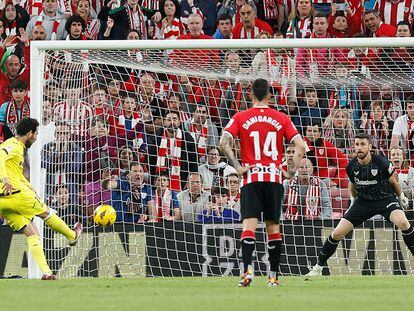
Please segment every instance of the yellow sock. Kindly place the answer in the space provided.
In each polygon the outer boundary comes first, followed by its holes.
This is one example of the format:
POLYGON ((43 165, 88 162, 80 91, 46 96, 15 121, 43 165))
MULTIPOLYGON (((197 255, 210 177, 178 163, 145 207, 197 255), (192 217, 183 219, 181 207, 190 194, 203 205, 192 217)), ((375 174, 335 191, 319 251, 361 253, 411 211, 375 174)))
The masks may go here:
POLYGON ((40 237, 37 235, 33 235, 27 237, 29 251, 44 274, 52 274, 52 273, 47 263, 45 255, 42 247, 40 243, 40 237))
POLYGON ((53 230, 65 236, 69 241, 73 241, 76 237, 76 235, 75 231, 74 231, 68 227, 66 223, 59 217, 55 214, 51 216, 45 221, 48 226, 53 230))

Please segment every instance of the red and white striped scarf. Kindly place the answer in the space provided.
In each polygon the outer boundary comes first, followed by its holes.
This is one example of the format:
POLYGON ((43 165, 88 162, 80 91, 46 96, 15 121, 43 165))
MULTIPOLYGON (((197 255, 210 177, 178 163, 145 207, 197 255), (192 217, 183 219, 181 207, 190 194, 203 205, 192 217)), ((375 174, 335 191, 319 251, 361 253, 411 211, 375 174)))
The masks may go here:
POLYGON ((147 38, 147 31, 146 26, 145 17, 142 10, 138 4, 137 7, 137 11, 134 13, 130 7, 128 4, 126 7, 129 19, 129 23, 130 29, 136 29, 141 35, 142 40, 146 40, 147 38))
POLYGON ((194 123, 193 117, 190 122, 191 123, 190 128, 190 133, 194 140, 197 144, 197 151, 199 158, 200 158, 206 155, 207 143, 208 132, 208 128, 207 119, 199 131, 194 123))
POLYGON ((286 38, 305 38, 310 36, 312 32, 311 29, 312 22, 311 17, 307 17, 303 19, 296 18, 290 21, 288 29, 286 34, 286 38))
POLYGON ((261 31, 259 27, 256 26, 255 25, 251 31, 245 31, 247 30, 243 27, 241 28, 240 35, 240 39, 255 39, 257 35, 259 35, 261 31))
MULTIPOLYGON (((56 19, 53 24, 52 32, 51 36, 51 40, 57 40, 57 32, 61 21, 56 19)), ((43 15, 39 15, 36 21, 35 26, 37 26, 42 25, 43 21, 43 15)))
POLYGON ((239 191, 235 197, 233 197, 229 195, 227 197, 226 204, 228 207, 233 209, 236 205, 240 198, 240 193, 239 191))
POLYGON ((6 115, 6 123, 10 124, 17 123, 23 118, 31 117, 30 116, 30 103, 28 100, 24 100, 24 102, 23 102, 20 110, 21 110, 20 114, 19 115, 19 110, 14 100, 10 100, 7 106, 6 115))
POLYGON ((6 28, 5 27, 5 32, 7 36, 15 36, 17 33, 17 24, 16 19, 14 19, 11 25, 11 27, 7 26, 6 25, 10 23, 6 22, 5 24, 6 28))
POLYGON ((176 137, 172 138, 167 137, 166 130, 164 130, 158 150, 157 165, 156 172, 159 173, 160 172, 170 170, 170 190, 181 191, 180 168, 181 170, 181 151, 183 136, 181 129, 176 129, 176 137), (167 167, 167 158, 171 159, 170 167, 167 167))
POLYGON ((163 39, 168 40, 173 40, 177 39, 180 35, 182 35, 186 33, 185 28, 180 19, 176 18, 174 18, 170 26, 165 27, 164 31, 161 35, 163 39))
POLYGON ((97 40, 99 32, 100 26, 100 21, 97 19, 91 19, 89 18, 87 22, 87 28, 86 28, 84 33, 87 39, 92 40, 97 40))
POLYGON ((155 192, 155 200, 154 200, 156 205, 158 222, 161 222, 163 218, 164 219, 165 219, 172 215, 170 214, 172 197, 171 191, 167 188, 160 196, 159 189, 156 189, 155 192))
POLYGON ((320 188, 320 179, 315 176, 310 177, 308 188, 306 192, 305 203, 305 211, 304 215, 301 215, 301 206, 299 206, 300 201, 299 200, 300 193, 299 192, 299 177, 296 176, 290 181, 287 193, 287 208, 285 212, 285 219, 290 220, 298 220, 300 216, 304 216, 304 219, 310 220, 319 218, 320 212, 320 197, 321 193, 320 188))

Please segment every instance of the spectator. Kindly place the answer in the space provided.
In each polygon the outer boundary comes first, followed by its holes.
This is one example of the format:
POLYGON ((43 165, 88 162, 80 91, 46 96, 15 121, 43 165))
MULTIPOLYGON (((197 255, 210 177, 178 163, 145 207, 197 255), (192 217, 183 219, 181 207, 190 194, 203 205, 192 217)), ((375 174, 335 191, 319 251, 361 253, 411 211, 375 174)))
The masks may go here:
POLYGON ((382 155, 387 156, 388 154, 388 147, 391 137, 394 122, 387 119, 381 101, 376 101, 372 103, 370 112, 364 112, 361 117, 360 129, 364 132, 367 132, 371 137, 373 147, 382 155))
POLYGON ((336 11, 336 5, 334 2, 332 5, 332 10, 330 16, 329 14, 328 23, 328 32, 331 37, 337 38, 341 38, 350 37, 349 25, 348 20, 344 11, 336 11))
MULTIPOLYGON (((181 66, 184 66, 188 69, 200 68, 200 66, 205 67, 216 66, 219 62, 219 58, 218 51, 214 50, 175 50, 171 55, 172 60, 181 66)), ((212 39, 213 37, 202 33, 203 20, 201 16, 197 14, 191 14, 188 18, 188 26, 189 34, 181 35, 176 39, 180 40, 197 39, 212 39)))
POLYGON ((380 91, 380 95, 378 100, 382 101, 382 106, 386 114, 387 120, 394 121, 403 114, 401 101, 399 97, 396 93, 392 84, 386 82, 381 84, 380 91))
POLYGON ((414 185, 414 168, 409 166, 409 164, 404 158, 404 150, 400 147, 390 149, 389 157, 390 161, 393 165, 394 170, 394 174, 400 186, 402 191, 404 192, 405 196, 411 200, 413 199, 414 185))
POLYGON ((46 40, 47 36, 46 29, 41 25, 35 25, 32 30, 30 37, 30 40, 33 41, 42 41, 46 40))
POLYGON ((323 137, 350 158, 354 156, 354 143, 355 131, 354 124, 350 110, 337 108, 331 110, 323 125, 324 130, 323 137))
POLYGON ((240 181, 238 176, 237 173, 231 173, 226 176, 225 181, 226 179, 226 188, 229 189, 229 194, 227 198, 227 206, 240 214, 240 181))
MULTIPOLYGON (((402 73, 403 74, 409 75, 412 67, 414 63, 414 47, 396 47, 390 50, 386 49, 386 53, 380 56, 384 58, 384 62, 392 75, 393 73, 397 78, 401 78, 405 79, 407 77, 401 77, 402 73)), ((412 29, 410 23, 406 21, 400 21, 397 25, 397 37, 412 37, 412 29)))
MULTIPOLYGON (((309 75, 310 79, 315 79, 321 76, 325 75, 329 72, 332 60, 331 50, 327 48, 309 49, 299 48, 296 61, 297 71, 299 76, 309 75)), ((313 18, 313 30, 310 36, 312 38, 328 38, 329 36, 327 32, 328 28, 328 21, 326 16, 319 13, 316 13, 313 18)))
POLYGON ((43 113, 42 118, 43 116, 43 121, 39 129, 39 135, 43 138, 42 141, 45 145, 46 144, 55 140, 55 134, 56 126, 54 121, 53 112, 53 105, 48 101, 43 101, 43 113))
POLYGON ((314 123, 305 127, 306 131, 305 141, 308 147, 306 155, 312 163, 314 168, 314 175, 322 179, 327 179, 327 186, 336 186, 339 188, 346 188, 348 185, 346 172, 347 158, 342 152, 331 143, 325 139, 321 138, 321 129, 319 123, 314 123))
POLYGON ((86 25, 86 29, 83 30, 86 39, 91 40, 97 40, 100 28, 100 21, 96 18, 96 14, 90 4, 89 0, 79 0, 76 5, 76 14, 80 14, 79 15, 84 21, 86 25))
POLYGON ((208 110, 208 114, 212 122, 216 124, 220 124, 219 114, 218 109, 219 108, 223 90, 227 87, 225 82, 221 83, 218 79, 201 79, 200 83, 195 92, 195 102, 198 104, 194 106, 196 110, 198 105, 207 105, 208 110))
POLYGON ((156 33, 156 38, 158 39, 173 40, 177 39, 181 35, 186 34, 186 30, 184 25, 180 17, 180 3, 176 0, 163 0, 160 4, 160 12, 163 19, 158 23, 156 33))
POLYGON ((67 40, 87 40, 87 38, 83 31, 85 31, 87 26, 85 20, 81 17, 77 14, 70 16, 67 20, 65 26, 65 30, 67 34, 66 39, 67 40))
POLYGON ((54 111, 55 121, 63 121, 69 124, 71 128, 71 137, 77 139, 81 138, 85 136, 90 127, 90 121, 93 115, 93 111, 90 105, 84 101, 80 99, 82 90, 80 88, 76 88, 76 86, 69 86, 65 91, 65 100, 60 102, 56 103, 54 107, 54 111))
POLYGON ((20 79, 26 82, 27 86, 27 89, 30 89, 30 51, 29 42, 24 29, 20 29, 21 36, 19 38, 21 42, 25 45, 24 50, 24 55, 25 63, 23 66, 21 59, 17 56, 13 54, 10 54, 5 50, 13 44, 13 37, 9 37, 3 41, 0 45, 0 59, 5 58, 5 72, 0 72, 0 103, 3 103, 12 99, 12 96, 10 86, 16 79, 20 79))
POLYGON ((0 122, 7 124, 11 131, 15 134, 15 127, 21 119, 30 117, 30 105, 29 101, 27 97, 28 93, 26 81, 18 79, 14 80, 10 86, 12 96, 11 100, 0 105, 0 122))
POLYGON ((283 217, 287 220, 302 220, 331 219, 332 207, 329 192, 327 187, 324 181, 318 177, 313 175, 314 168, 312 163, 308 158, 303 158, 300 162, 297 175, 290 180, 284 180, 283 184, 285 193, 285 197, 286 209, 283 217))
POLYGON ((190 119, 190 118, 189 114, 183 109, 184 104, 186 106, 181 100, 180 96, 176 93, 175 92, 171 92, 167 101, 167 107, 168 111, 174 111, 179 113, 181 123, 184 123, 190 119))
POLYGON ((131 146, 127 145, 125 145, 118 149, 118 157, 117 155, 118 163, 117 168, 119 169, 119 173, 117 175, 121 177, 125 177, 126 179, 127 174, 128 174, 131 163, 135 162, 139 162, 139 158, 138 155, 131 146))
POLYGON ((309 0, 297 0, 295 5, 295 9, 291 13, 288 18, 287 22, 287 26, 282 26, 282 30, 286 29, 285 34, 286 32, 286 38, 307 38, 311 35, 312 31, 312 18, 314 11, 313 7, 313 3, 309 0))
POLYGON ((114 79, 110 81, 109 80, 108 89, 108 93, 109 97, 107 100, 111 107, 113 107, 114 111, 117 111, 117 108, 119 108, 121 104, 121 93, 120 95, 121 89, 121 85, 120 81, 114 79))
POLYGON ((53 194, 49 203, 50 207, 56 210, 59 215, 67 225, 73 227, 78 221, 82 221, 82 214, 79 210, 78 205, 71 200, 70 192, 67 186, 63 184, 58 186, 53 194))
POLYGON ((37 16, 33 16, 27 25, 26 30, 27 33, 31 34, 34 27, 38 25, 42 25, 46 30, 46 40, 64 40, 65 24, 64 15, 57 11, 58 5, 57 0, 43 0, 42 5, 43 9, 41 13, 37 16))
POLYGON ((268 32, 271 36, 273 33, 273 31, 269 24, 257 18, 257 11, 251 4, 246 4, 241 7, 240 11, 241 21, 234 26, 233 31, 233 39, 254 39, 261 31, 268 32))
POLYGON ((107 101, 108 96, 107 95, 105 88, 98 86, 92 91, 92 101, 91 106, 93 115, 102 117, 105 120, 109 127, 109 135, 114 136, 123 137, 125 133, 124 129, 122 127, 118 127, 115 118, 114 113, 111 106, 107 101))
POLYGON ((202 212, 198 216, 198 222, 203 223, 232 223, 240 221, 240 214, 235 210, 227 206, 227 198, 229 194, 229 190, 225 188, 213 187, 211 191, 211 201, 207 203, 202 212))
POLYGON ((251 83, 249 77, 251 73, 251 68, 241 67, 239 73, 239 81, 236 80, 236 82, 231 84, 227 91, 225 92, 220 105, 220 117, 222 124, 223 129, 229 121, 237 112, 245 110, 252 106, 251 89, 251 83))
POLYGON ((115 137, 109 135, 109 129, 105 120, 101 117, 95 117, 92 121, 91 127, 89 130, 89 135, 85 138, 86 168, 86 177, 87 181, 96 181, 99 177, 99 170, 103 168, 99 167, 105 162, 108 164, 103 167, 115 167, 114 165, 117 155, 117 142, 115 137))
POLYGON ((308 125, 316 122, 317 123, 322 124, 322 120, 327 116, 327 109, 319 106, 319 102, 318 93, 316 89, 312 88, 305 88, 305 106, 302 104, 301 112, 300 117, 301 115, 301 123, 302 127, 306 127, 308 125))
POLYGON ((208 147, 213 146, 218 146, 218 141, 219 137, 217 128, 208 116, 209 116, 206 105, 199 104, 197 108, 193 114, 193 117, 184 123, 183 127, 185 131, 190 133, 197 147, 197 151, 198 157, 201 161, 206 162, 206 152, 208 147))
POLYGON ((182 220, 185 222, 198 222, 198 215, 201 214, 205 206, 209 200, 209 194, 203 191, 203 181, 201 175, 198 173, 190 173, 188 180, 189 189, 180 192, 177 196, 179 203, 179 210, 175 210, 174 220, 182 220))
POLYGON ((89 222, 92 222, 93 213, 95 208, 101 205, 106 204, 111 204, 111 196, 110 183, 112 180, 116 180, 117 176, 113 176, 113 167, 109 166, 107 161, 101 161, 100 168, 97 173, 99 174, 99 178, 94 181, 90 181, 85 183, 84 199, 82 198, 84 209, 84 214, 88 219, 89 222))
POLYGON ((219 16, 218 15, 217 24, 217 28, 213 36, 214 39, 231 39, 232 35, 233 26, 232 23, 232 19, 230 15, 228 14, 223 14, 219 16))
POLYGON ((157 94, 155 94, 155 84, 154 77, 148 73, 144 73, 140 78, 140 83, 138 89, 138 111, 140 112, 142 120, 145 125, 145 129, 146 133, 151 134, 155 132, 157 127, 161 126, 162 120, 162 116, 164 104, 157 94))
POLYGON ((175 211, 179 210, 179 202, 177 196, 177 192, 169 189, 170 183, 168 173, 164 172, 155 178, 154 187, 154 192, 153 196, 154 200, 154 207, 156 219, 160 222, 164 220, 174 220, 175 211))
POLYGON ((197 171, 196 153, 195 146, 193 139, 189 133, 181 129, 181 124, 179 116, 176 112, 169 112, 165 117, 163 127, 158 129, 155 134, 148 137, 148 143, 149 149, 148 151, 151 175, 154 175, 164 171, 170 172, 170 189, 176 191, 181 191, 187 179, 188 174, 197 171))
MULTIPOLYGON (((128 174, 126 179, 120 177, 116 180, 110 180, 111 196, 111 204, 117 212, 117 222, 134 223, 143 222, 148 220, 148 215, 154 215, 154 207, 152 197, 152 187, 145 182, 145 174, 143 166, 137 162, 133 162, 130 167, 130 171, 128 174)), ((151 222, 156 220, 151 216, 151 222)))
POLYGON ((17 2, 11 1, 6 3, 4 10, 4 29, 6 36, 11 36, 20 35, 19 29, 21 28, 25 29, 30 19, 30 16, 17 2))
POLYGON ((392 136, 390 145, 390 149, 397 148, 395 147, 401 146, 405 152, 409 150, 409 143, 412 138, 414 132, 413 128, 414 122, 414 98, 410 98, 406 100, 406 114, 399 117, 395 120, 394 126, 392 132, 392 136))
POLYGON ((224 63, 226 67, 226 77, 228 78, 232 78, 236 75, 238 75, 241 68, 240 66, 241 62, 240 56, 236 52, 232 51, 227 51, 224 56, 224 63))
POLYGON ((387 24, 381 21, 380 17, 378 12, 373 10, 366 10, 363 14, 364 23, 369 31, 368 35, 372 36, 373 37, 395 37, 396 33, 396 27, 392 25, 387 24))
POLYGON ((70 140, 70 128, 68 124, 61 122, 57 124, 55 134, 55 141, 45 144, 42 149, 42 158, 41 165, 46 174, 46 181, 45 193, 46 199, 50 201, 56 189, 60 185, 65 184, 69 191, 72 203, 77 204, 78 200, 77 194, 83 184, 83 163, 84 155, 80 146, 75 142, 70 140))
POLYGON ((207 162, 199 167, 198 172, 202 177, 203 181, 204 191, 210 192, 211 188, 216 187, 225 187, 225 179, 229 174, 236 173, 235 169, 224 161, 219 161, 221 160, 220 153, 218 148, 214 146, 208 148, 207 153, 207 162))
MULTIPOLYGON (((216 4, 216 0, 182 0, 180 4, 181 8, 181 15, 183 18, 188 17, 190 20, 190 16, 195 13, 201 17, 201 19, 204 19, 203 24, 203 30, 206 35, 210 36, 214 34, 215 30, 217 17, 216 4)), ((190 21, 188 21, 188 25, 190 25, 190 21)))
POLYGON ((231 17, 233 26, 240 22, 241 21, 240 10, 244 4, 250 4, 256 11, 256 7, 253 1, 245 0, 224 0, 221 5, 219 10, 218 11, 217 15, 220 16, 224 14, 228 14, 231 17))

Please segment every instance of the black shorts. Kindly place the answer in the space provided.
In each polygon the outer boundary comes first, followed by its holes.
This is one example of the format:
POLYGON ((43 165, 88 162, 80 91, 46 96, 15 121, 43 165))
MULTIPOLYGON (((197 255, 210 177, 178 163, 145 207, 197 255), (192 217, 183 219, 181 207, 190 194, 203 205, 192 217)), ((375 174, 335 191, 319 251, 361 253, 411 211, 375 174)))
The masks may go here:
POLYGON ((346 213, 343 217, 349 221, 356 227, 372 217, 376 215, 382 215, 385 219, 390 220, 389 218, 392 211, 401 209, 398 201, 396 197, 391 197, 381 200, 373 201, 369 201, 358 199, 356 199, 354 203, 346 213))
POLYGON ((261 213, 263 213, 263 220, 270 220, 279 223, 281 214, 283 194, 284 190, 283 186, 281 184, 272 182, 253 182, 242 187, 240 199, 241 209, 241 215, 242 219, 253 218, 261 219, 261 213))

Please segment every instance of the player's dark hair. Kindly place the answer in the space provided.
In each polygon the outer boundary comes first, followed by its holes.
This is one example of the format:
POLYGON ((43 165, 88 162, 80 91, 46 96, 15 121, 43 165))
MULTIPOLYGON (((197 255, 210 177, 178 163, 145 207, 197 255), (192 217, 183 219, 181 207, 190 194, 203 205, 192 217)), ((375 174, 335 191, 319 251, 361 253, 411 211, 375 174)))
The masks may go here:
POLYGON ((256 97, 258 101, 262 101, 269 93, 269 84, 267 80, 260 78, 254 81, 252 85, 252 91, 254 96, 256 97))
POLYGON ((39 123, 36 119, 30 118, 23 118, 17 125, 16 127, 16 131, 17 135, 22 136, 23 136, 29 133, 30 132, 35 133, 38 127, 39 127, 39 123))
POLYGON ((18 80, 13 81, 10 86, 10 90, 19 90, 17 89, 23 90, 27 90, 27 84, 24 80, 20 79, 16 79, 18 80))
POLYGON ((360 132, 362 133, 357 133, 359 134, 355 135, 355 139, 364 139, 368 140, 369 144, 372 144, 372 140, 370 135, 369 134, 365 132, 360 132))

